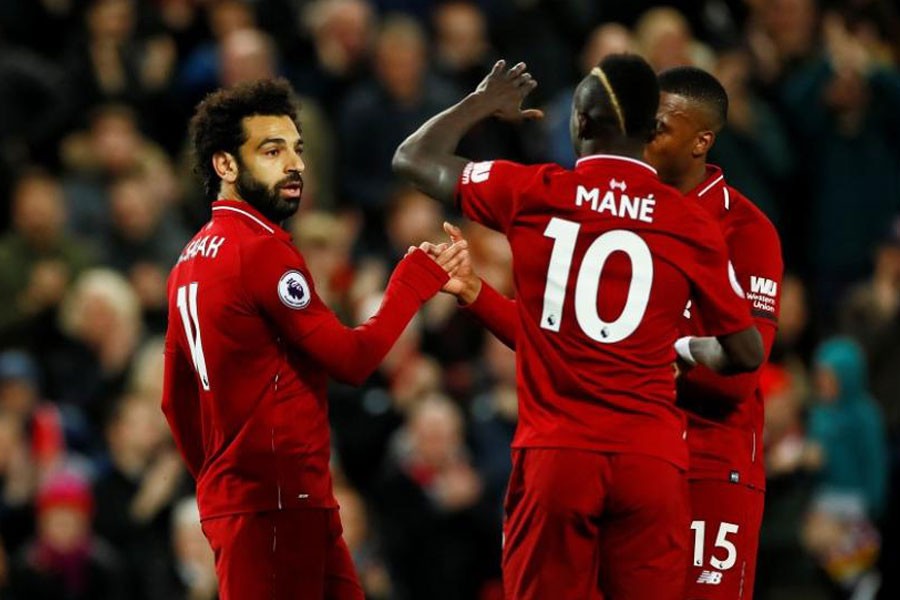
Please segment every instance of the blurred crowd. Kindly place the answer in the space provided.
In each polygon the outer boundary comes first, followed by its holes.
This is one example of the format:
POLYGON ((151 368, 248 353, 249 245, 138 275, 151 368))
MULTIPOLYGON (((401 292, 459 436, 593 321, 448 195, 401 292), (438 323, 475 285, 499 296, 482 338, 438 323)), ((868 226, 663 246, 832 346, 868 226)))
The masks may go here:
MULTIPOLYGON (((788 272, 783 283, 780 329, 770 364, 764 368, 768 494, 760 548, 757 599, 808 599, 900 597, 900 134, 900 4, 890 0, 687 0, 672 3, 565 0, 2 0, 0 9, 0 385, 0 599, 207 600, 216 597, 212 555, 202 534, 192 488, 159 410, 167 274, 184 244, 210 216, 186 149, 186 124, 197 101, 220 86, 276 75, 289 78, 301 96, 307 170, 302 210, 290 225, 323 297, 348 325, 363 321, 377 307, 389 270, 410 244, 442 238, 441 221, 460 217, 394 179, 389 168, 393 150, 419 124, 475 87, 497 57, 525 61, 540 84, 529 103, 547 110, 544 121, 517 127, 486 121, 461 143, 467 157, 574 163, 567 120, 574 84, 601 58, 611 52, 639 51, 659 70, 688 63, 714 72, 730 93, 729 119, 711 154, 734 185, 761 206, 781 232, 788 272)), ((500 524, 516 410, 514 354, 457 311, 455 300, 441 295, 426 306, 376 373, 360 390, 336 385, 330 392, 335 474, 345 536, 369 599, 377 600, 499 599, 500 524)), ((465 226, 477 269, 494 286, 511 295, 510 254, 505 239, 476 225, 465 226)))

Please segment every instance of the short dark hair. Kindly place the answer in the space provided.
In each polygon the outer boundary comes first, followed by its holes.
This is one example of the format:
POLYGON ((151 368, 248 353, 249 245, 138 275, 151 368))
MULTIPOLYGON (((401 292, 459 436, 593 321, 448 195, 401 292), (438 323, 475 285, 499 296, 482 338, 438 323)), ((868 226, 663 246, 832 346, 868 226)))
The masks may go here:
POLYGON ((690 66, 680 66, 663 71, 658 78, 661 91, 681 96, 704 107, 714 120, 711 125, 716 132, 720 131, 726 123, 728 110, 728 96, 722 84, 711 74, 699 68, 690 66))
POLYGON ((577 99, 579 107, 599 129, 616 131, 631 139, 647 141, 656 127, 656 116, 659 100, 659 87, 655 73, 647 62, 637 54, 612 54, 603 59, 582 82, 582 92, 577 99))
POLYGON ((289 116, 300 131, 299 114, 299 102, 290 84, 282 78, 243 83, 228 89, 222 89, 210 94, 198 105, 190 123, 190 136, 193 149, 196 173, 202 178, 205 194, 210 201, 216 198, 220 185, 220 179, 212 165, 212 157, 219 152, 228 152, 240 160, 238 150, 246 140, 246 133, 243 127, 243 118, 260 115, 289 116))

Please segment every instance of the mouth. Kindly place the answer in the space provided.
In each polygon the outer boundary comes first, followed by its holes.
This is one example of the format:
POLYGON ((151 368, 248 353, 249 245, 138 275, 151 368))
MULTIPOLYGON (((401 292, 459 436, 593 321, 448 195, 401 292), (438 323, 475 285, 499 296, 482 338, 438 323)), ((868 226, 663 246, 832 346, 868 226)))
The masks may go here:
POLYGON ((303 182, 292 182, 279 186, 280 195, 283 197, 299 200, 302 194, 303 188, 303 182))

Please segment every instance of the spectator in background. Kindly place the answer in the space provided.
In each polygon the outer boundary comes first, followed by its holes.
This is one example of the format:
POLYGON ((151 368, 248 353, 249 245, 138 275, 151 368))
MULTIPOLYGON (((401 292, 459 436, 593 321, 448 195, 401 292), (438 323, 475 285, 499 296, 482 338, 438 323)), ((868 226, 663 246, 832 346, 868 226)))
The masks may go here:
POLYGON ((149 115, 154 110, 154 103, 166 89, 174 72, 176 53, 174 42, 164 33, 139 38, 136 32, 138 3, 127 0, 90 0, 85 11, 83 36, 68 53, 66 72, 69 78, 67 88, 79 115, 98 105, 110 102, 124 102, 149 115))
POLYGON ((68 235, 65 230, 67 215, 62 188, 57 178, 47 172, 34 169, 23 172, 15 185, 12 198, 12 230, 0 237, 0 296, 4 299, 0 306, 0 331, 14 339, 22 340, 21 330, 30 320, 52 312, 60 302, 70 281, 93 261, 93 254, 87 246, 68 235))
POLYGON ((76 472, 61 471, 48 478, 42 485, 37 496, 37 530, 35 538, 18 553, 13 566, 9 591, 11 600, 124 600, 129 598, 124 585, 120 561, 115 551, 107 542, 96 536, 92 529, 93 498, 88 482, 76 472))
POLYGON ((295 219, 293 230, 295 243, 304 257, 317 286, 316 291, 325 303, 341 317, 349 317, 352 313, 351 288, 355 276, 350 255, 353 233, 346 221, 331 214, 319 211, 311 211, 303 214, 302 218, 295 219))
POLYGON ((451 0, 437 6, 432 15, 435 36, 434 59, 437 72, 452 81, 456 87, 462 90, 473 89, 483 78, 483 74, 494 63, 494 53, 488 36, 486 16, 474 2, 467 0, 451 0))
POLYGON ((818 453, 808 441, 804 425, 804 400, 807 394, 804 376, 781 366, 769 364, 763 367, 760 374, 760 385, 765 402, 764 452, 767 476, 765 513, 761 530, 755 596, 763 600, 825 600, 830 595, 820 582, 816 565, 802 546, 800 540, 800 527, 809 502, 812 472, 818 463, 818 453))
POLYGON ((715 55, 707 46, 695 39, 687 19, 677 9, 669 7, 654 7, 642 14, 635 26, 635 34, 641 53, 657 73, 678 66, 695 66, 708 71, 712 71, 715 55))
POLYGON ((335 486, 335 497, 339 504, 343 534, 352 558, 367 600, 387 600, 392 598, 392 583, 383 558, 378 540, 376 539, 371 525, 367 507, 363 498, 354 490, 347 486, 335 486))
POLYGON ((800 136, 798 143, 805 151, 804 174, 810 185, 812 203, 804 215, 810 221, 806 255, 814 276, 815 299, 827 315, 835 308, 836 301, 849 285, 866 273, 872 248, 870 241, 873 231, 878 231, 900 208, 900 149, 895 141, 900 132, 900 73, 883 59, 883 43, 859 30, 851 30, 843 19, 834 14, 827 14, 823 22, 825 53, 786 73, 779 89, 790 122, 800 136), (846 198, 865 198, 865 210, 846 198))
MULTIPOLYGON (((453 86, 457 93, 475 88, 497 59, 489 38, 487 18, 482 9, 471 0, 452 0, 437 5, 433 12, 435 73, 453 86)), ((484 160, 498 156, 514 160, 536 150, 527 146, 528 140, 537 138, 498 120, 486 120, 479 124, 461 140, 460 153, 475 160, 484 160)))
POLYGON ((180 487, 185 483, 185 472, 177 452, 171 444, 164 418, 158 408, 159 399, 125 395, 116 402, 106 423, 105 435, 109 453, 109 466, 98 478, 94 486, 97 508, 96 531, 121 551, 129 587, 129 598, 151 600, 164 597, 166 577, 170 558, 168 543, 171 509, 180 487))
POLYGON ((874 569, 880 544, 875 525, 885 509, 888 470, 884 422, 877 405, 867 391, 865 356, 858 345, 847 338, 833 338, 818 347, 815 358, 815 387, 816 403, 810 411, 808 433, 818 454, 819 469, 811 506, 804 529, 804 542, 834 582, 847 592, 862 593, 863 589, 877 590, 880 577, 874 569))
POLYGON ((138 173, 131 173, 120 176, 109 186, 109 203, 108 210, 111 221, 111 228, 105 241, 105 264, 125 274, 133 274, 134 268, 144 263, 149 263, 166 271, 176 260, 189 237, 185 230, 166 209, 166 205, 152 196, 152 186, 148 184, 146 177, 138 173))
POLYGON ((376 249, 382 244, 386 210, 394 180, 390 165, 394 151, 401 141, 429 116, 448 106, 455 97, 451 89, 437 81, 428 71, 428 49, 425 34, 420 25, 409 17, 392 16, 385 19, 375 45, 374 61, 375 81, 359 87, 348 96, 339 127, 341 172, 354 175, 341 178, 339 193, 343 202, 361 210, 364 218, 362 242, 366 249, 376 249))
POLYGON ((495 521, 484 502, 483 482, 472 464, 464 439, 464 422, 460 409, 442 396, 433 396, 418 403, 409 414, 406 424, 396 434, 391 454, 386 461, 382 480, 377 489, 375 501, 391 574, 397 589, 397 599, 463 600, 477 597, 479 589, 493 576, 499 578, 499 563, 495 556, 499 538, 495 521))
POLYGON ((203 533, 196 497, 190 496, 180 499, 172 511, 171 526, 171 536, 173 555, 172 571, 170 578, 170 590, 166 595, 158 597, 170 600, 214 600, 217 596, 217 579, 215 571, 214 555, 203 533))
POLYGON ((726 125, 717 135, 715 144, 710 152, 710 161, 722 167, 735 187, 742 190, 778 227, 780 218, 779 192, 792 168, 792 156, 786 133, 777 115, 767 102, 754 92, 751 84, 752 72, 751 58, 745 49, 737 48, 720 53, 713 72, 728 93, 728 117, 726 125))
POLYGON ((11 559, 32 535, 34 524, 33 505, 37 483, 37 468, 34 462, 26 433, 20 420, 8 413, 0 412, 0 533, 2 538, 0 548, 0 589, 8 582, 11 559))
POLYGON ((126 105, 109 104, 98 107, 91 113, 89 128, 72 134, 63 141, 60 152, 66 173, 64 181, 70 216, 69 230, 85 238, 104 235, 111 228, 107 185, 121 176, 143 175, 150 196, 166 211, 175 206, 179 197, 179 191, 170 160, 162 148, 146 138, 139 129, 135 111, 126 105))
MULTIPOLYGON (((63 75, 58 65, 25 49, 8 45, 3 38, 7 31, 0 31, 0 105, 3 109, 0 113, 0 197, 7 197, 12 181, 14 172, 23 168, 28 162, 49 161, 55 156, 58 139, 68 124, 70 102, 65 93, 61 82, 63 75)), ((0 211, 0 228, 4 225, 5 211, 0 211)))
POLYGON ((49 472, 62 465, 66 449, 66 442, 62 414, 55 404, 41 400, 39 369, 36 363, 25 351, 9 350, 0 354, 0 411, 18 421, 26 436, 30 457, 38 478, 42 478, 49 472))
POLYGON ((900 338, 900 216, 891 221, 888 232, 876 249, 874 269, 872 277, 854 287, 845 299, 840 314, 841 331, 857 340, 866 352, 871 375, 871 386, 873 394, 880 404, 892 436, 900 442, 900 338))
POLYGON ((778 329, 770 358, 770 362, 787 367, 792 373, 803 372, 809 364, 817 336, 814 329, 814 320, 812 319, 809 292, 803 280, 794 273, 786 273, 782 283, 781 306, 778 323, 778 329))
POLYGON ((189 236, 176 217, 175 213, 164 203, 152 197, 152 187, 144 176, 138 173, 131 173, 119 177, 108 187, 109 202, 108 209, 111 225, 103 241, 105 258, 105 263, 127 277, 139 298, 144 321, 153 333, 164 333, 166 326, 166 282, 168 269, 177 259, 189 236))
MULTIPOLYGON (((567 168, 572 168, 576 161, 570 131, 570 117, 572 101, 575 85, 570 85, 556 95, 549 103, 543 123, 547 140, 547 159, 567 168)), ((611 54, 634 52, 636 47, 634 39, 630 31, 619 23, 607 23, 596 28, 592 31, 581 52, 579 67, 582 76, 586 76, 602 59, 611 54)))
POLYGON ((358 84, 368 75, 369 67, 368 62, 375 33, 376 20, 371 4, 365 0, 312 0, 306 6, 302 23, 311 36, 311 46, 304 54, 305 60, 291 60, 304 66, 293 74, 297 89, 315 98, 328 112, 330 118, 336 120, 340 113, 340 109, 350 90, 358 84))
POLYGON ((177 77, 177 90, 182 99, 182 106, 192 107, 208 93, 216 88, 221 76, 221 44, 233 32, 257 28, 256 15, 252 4, 244 0, 220 0, 206 5, 206 18, 208 28, 212 35, 211 39, 195 48, 191 54, 187 56, 181 65, 177 77))
POLYGON ((42 357, 49 380, 48 387, 50 396, 71 404, 83 411, 96 432, 100 432, 106 415, 115 400, 123 393, 130 374, 131 364, 142 337, 142 327, 139 299, 127 279, 112 270, 96 268, 84 272, 76 281, 66 297, 60 310, 60 324, 64 337, 46 351, 42 357))
POLYGON ((509 449, 511 445, 518 419, 518 404, 516 388, 516 368, 515 353, 494 336, 486 336, 481 360, 484 381, 482 390, 473 400, 471 410, 471 434, 475 464, 484 481, 486 499, 492 503, 495 514, 503 516, 503 503, 512 465, 509 449))

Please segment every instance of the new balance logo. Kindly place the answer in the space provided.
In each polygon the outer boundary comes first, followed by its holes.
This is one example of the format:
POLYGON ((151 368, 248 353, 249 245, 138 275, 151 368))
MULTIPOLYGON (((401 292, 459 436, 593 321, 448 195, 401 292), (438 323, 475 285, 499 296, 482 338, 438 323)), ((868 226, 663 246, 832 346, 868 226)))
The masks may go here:
POLYGON ((626 183, 623 181, 619 181, 615 179, 611 179, 609 185, 610 189, 620 189, 622 192, 626 191, 627 187, 626 183))
POLYGON ((775 297, 777 293, 777 283, 770 279, 755 276, 751 276, 751 291, 755 294, 762 294, 771 297, 775 297))
POLYGON ((721 584, 722 577, 722 573, 717 571, 711 571, 703 570, 697 579, 696 583, 700 584, 717 585, 721 584))

